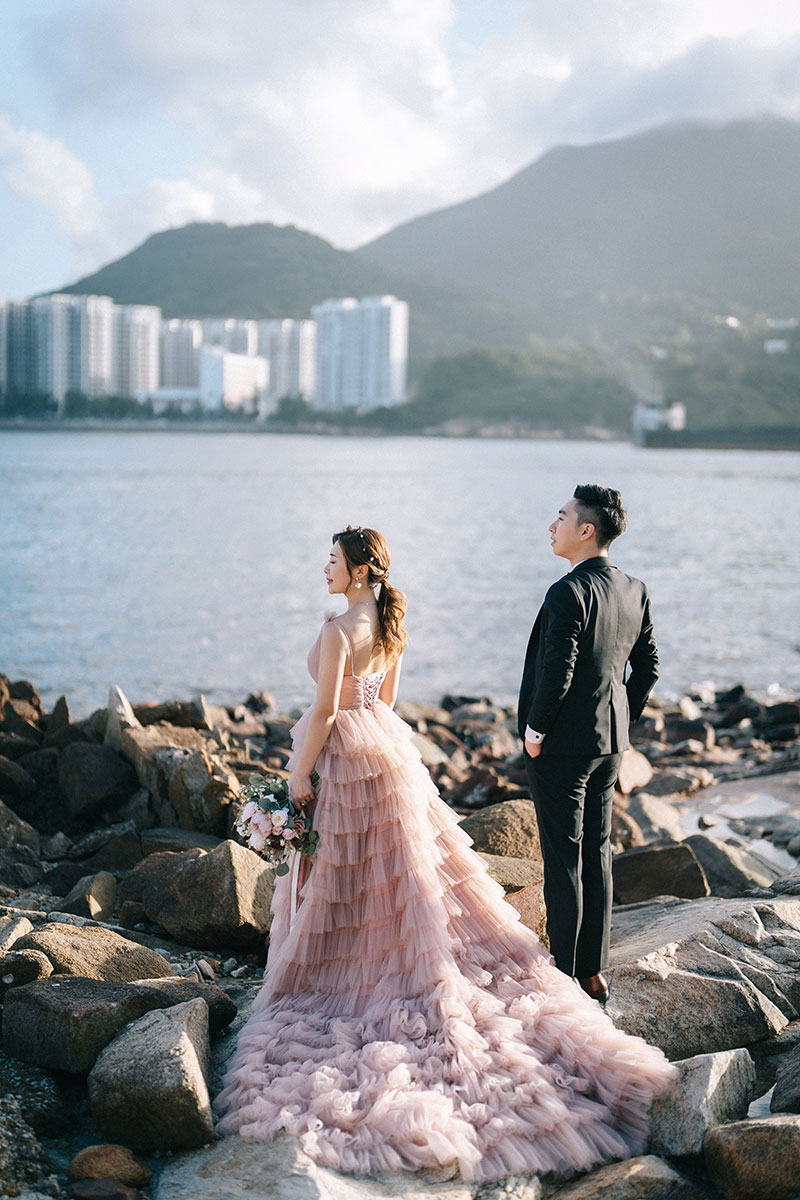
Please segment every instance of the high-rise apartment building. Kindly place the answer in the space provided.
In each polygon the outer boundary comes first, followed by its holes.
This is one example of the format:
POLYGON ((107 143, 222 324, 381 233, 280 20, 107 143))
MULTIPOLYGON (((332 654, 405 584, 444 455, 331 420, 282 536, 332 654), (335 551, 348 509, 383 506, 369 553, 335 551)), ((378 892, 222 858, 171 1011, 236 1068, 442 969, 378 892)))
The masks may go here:
POLYGON ((76 296, 55 294, 35 299, 30 304, 35 330, 37 369, 37 390, 51 395, 61 407, 71 386, 70 356, 72 313, 76 306, 76 296))
POLYGON ((0 299, 0 391, 5 391, 7 384, 7 354, 10 301, 0 299))
POLYGON ((200 320, 174 318, 162 321, 161 330, 160 374, 161 386, 172 389, 195 388, 199 386, 199 358, 200 348, 203 342, 203 326, 200 320))
POLYGON ((91 397, 107 396, 112 393, 114 340, 113 314, 115 306, 111 298, 106 296, 78 295, 73 298, 75 302, 70 309, 69 363, 70 389, 91 397))
POLYGON ((353 298, 330 299, 311 309, 317 325, 317 369, 315 407, 336 411, 347 408, 368 409, 400 403, 405 397, 408 353, 408 304, 392 296, 384 295, 357 300, 353 298))
POLYGON ((224 318, 202 318, 203 344, 207 346, 220 347, 233 354, 252 355, 258 354, 258 322, 250 319, 224 318))
POLYGON ((286 396, 295 397, 300 396, 309 401, 313 400, 315 389, 316 365, 316 324, 311 320, 267 319, 258 321, 258 352, 270 362, 269 399, 276 402, 286 396))
POLYGON ((159 387, 161 314, 160 308, 152 306, 127 305, 113 307, 113 331, 114 335, 112 388, 113 394, 126 397, 134 397, 141 393, 147 393, 159 387))

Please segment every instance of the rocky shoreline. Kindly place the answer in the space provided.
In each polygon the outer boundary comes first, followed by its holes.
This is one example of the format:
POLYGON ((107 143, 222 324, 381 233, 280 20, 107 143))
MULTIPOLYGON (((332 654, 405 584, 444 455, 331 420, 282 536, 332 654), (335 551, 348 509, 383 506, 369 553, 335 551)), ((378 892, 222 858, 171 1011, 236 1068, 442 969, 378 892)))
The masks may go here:
MULTIPOLYGON (((202 698, 133 705, 114 687, 107 707, 74 722, 64 696, 47 713, 33 684, 0 676, 0 1196, 174 1200, 250 1197, 439 1197, 443 1200, 492 1200, 496 1197, 629 1200, 666 1197, 778 1200, 800 1192, 800 701, 763 705, 739 686, 723 694, 686 696, 675 706, 652 705, 634 729, 634 748, 625 755, 614 809, 615 903, 609 1013, 620 1027, 648 1038, 680 1064, 680 1082, 655 1111, 649 1154, 566 1181, 526 1179, 479 1190, 446 1173, 358 1181, 315 1166, 288 1138, 257 1147, 236 1138, 214 1140, 210 1099, 263 976, 273 877, 261 859, 232 836, 240 786, 254 773, 285 774, 293 717, 277 713, 268 694, 253 695, 234 709, 211 706, 202 698)), ((400 702, 425 764, 524 922, 543 933, 542 873, 537 833, 512 713, 484 697, 445 696, 439 706, 400 702)))

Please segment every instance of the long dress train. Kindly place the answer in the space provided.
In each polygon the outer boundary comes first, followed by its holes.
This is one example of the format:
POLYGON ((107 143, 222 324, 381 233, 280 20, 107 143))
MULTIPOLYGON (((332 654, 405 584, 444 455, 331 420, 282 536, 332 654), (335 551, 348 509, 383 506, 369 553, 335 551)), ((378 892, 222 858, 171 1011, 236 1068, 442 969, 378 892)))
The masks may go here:
MULTIPOLYGON (((289 875, 276 882, 267 973, 216 1103, 220 1131, 263 1142, 285 1129, 320 1164, 357 1174, 457 1164, 465 1181, 491 1180, 522 1172, 566 1174, 644 1150, 649 1103, 675 1075, 661 1051, 616 1029, 603 1010, 556 967, 534 934, 522 924, 430 779, 405 723, 378 697, 382 674, 344 677, 338 714, 316 766, 320 777, 314 821, 321 840, 289 928, 289 875)), ((295 756, 307 730, 308 712, 293 729, 295 756)), ((312 676, 317 676, 318 641, 308 658, 312 676)))

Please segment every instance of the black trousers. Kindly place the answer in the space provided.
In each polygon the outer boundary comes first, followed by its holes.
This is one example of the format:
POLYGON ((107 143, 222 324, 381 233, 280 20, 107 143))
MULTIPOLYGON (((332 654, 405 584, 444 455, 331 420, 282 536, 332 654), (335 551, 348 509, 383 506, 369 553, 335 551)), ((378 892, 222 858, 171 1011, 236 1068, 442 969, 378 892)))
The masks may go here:
POLYGON ((622 754, 607 755, 591 759, 541 754, 534 758, 524 754, 532 797, 536 808, 544 865, 544 892, 550 948, 557 967, 567 974, 582 979, 599 973, 607 966, 612 898, 612 863, 611 844, 612 800, 622 754))

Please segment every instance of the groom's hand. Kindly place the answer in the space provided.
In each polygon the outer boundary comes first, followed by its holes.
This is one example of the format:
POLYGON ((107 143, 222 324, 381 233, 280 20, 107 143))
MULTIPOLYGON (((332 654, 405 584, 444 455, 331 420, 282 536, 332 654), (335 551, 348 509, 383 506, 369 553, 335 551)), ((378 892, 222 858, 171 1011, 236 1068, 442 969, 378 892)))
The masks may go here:
POLYGON ((534 758, 540 755, 542 751, 542 742, 535 743, 525 739, 525 749, 530 758, 534 758))

